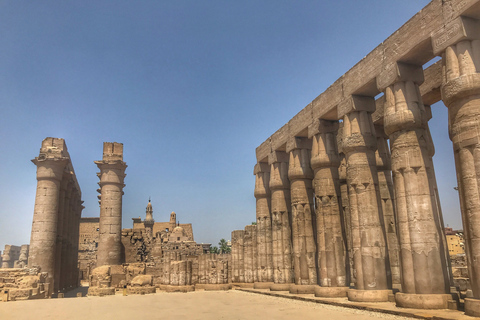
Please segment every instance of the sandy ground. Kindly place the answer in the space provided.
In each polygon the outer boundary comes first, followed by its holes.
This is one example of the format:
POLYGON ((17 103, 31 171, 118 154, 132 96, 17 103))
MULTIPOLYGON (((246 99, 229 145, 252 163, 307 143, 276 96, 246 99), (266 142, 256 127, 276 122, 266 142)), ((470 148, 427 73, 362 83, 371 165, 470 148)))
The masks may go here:
POLYGON ((47 319, 113 319, 117 320, 126 319, 130 320, 139 319, 278 319, 373 319, 408 319, 403 317, 325 305, 301 301, 261 295, 232 290, 230 291, 199 291, 188 293, 168 293, 160 292, 156 294, 141 296, 136 295, 126 296, 119 295, 102 297, 89 297, 5 302, 0 302, 0 320, 13 319, 17 320, 28 319, 42 320, 47 319))

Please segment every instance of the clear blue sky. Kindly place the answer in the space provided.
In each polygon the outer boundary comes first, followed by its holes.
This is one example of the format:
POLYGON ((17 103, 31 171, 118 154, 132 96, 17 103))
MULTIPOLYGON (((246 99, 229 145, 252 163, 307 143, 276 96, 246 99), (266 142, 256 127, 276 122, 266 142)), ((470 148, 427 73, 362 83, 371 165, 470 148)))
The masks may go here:
MULTIPOLYGON (((124 142, 124 160, 128 163, 123 209, 123 228, 132 227, 131 217, 145 216, 145 208, 150 195, 156 221, 166 221, 173 210, 181 223, 193 222, 195 238, 198 242, 217 243, 220 238, 230 239, 231 230, 240 229, 255 220, 254 178, 255 148, 429 2, 425 0, 387 1, 383 0, 273 1, 121 1, 46 1, 0 0, 0 148, 2 152, 0 170, 0 251, 7 244, 29 244, 36 186, 36 167, 29 161, 38 155, 41 141, 48 136, 65 138, 85 201, 83 216, 98 216, 96 166, 92 161, 101 159, 103 141, 124 142)), ((446 223, 458 229, 461 225, 451 143, 447 134, 447 109, 440 103, 433 107, 432 131, 437 151, 435 162, 446 223)))

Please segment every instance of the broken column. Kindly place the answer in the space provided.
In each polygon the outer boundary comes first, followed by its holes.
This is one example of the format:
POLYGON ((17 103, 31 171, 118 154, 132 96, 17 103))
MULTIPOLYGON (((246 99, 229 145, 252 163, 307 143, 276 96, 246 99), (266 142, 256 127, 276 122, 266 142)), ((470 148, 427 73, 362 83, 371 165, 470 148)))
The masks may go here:
POLYGON ((59 203, 60 183, 67 165, 69 158, 65 143, 63 139, 51 138, 47 138, 42 141, 42 145, 39 156, 32 161, 37 167, 37 186, 31 236, 30 245, 29 267, 39 266, 42 272, 47 272, 48 274, 46 282, 50 284, 48 294, 49 295, 53 292, 57 236, 58 232, 57 228, 59 203))
POLYGON ((465 314, 480 317, 480 190, 480 72, 480 42, 479 37, 480 21, 468 18, 459 17, 432 37, 432 41, 435 54, 442 55, 443 71, 443 81, 441 89, 443 101, 448 108, 449 116, 449 134, 453 144, 465 240, 467 260, 473 297, 465 299, 465 314))
POLYGON ((388 138, 384 131, 384 127, 380 125, 376 125, 377 150, 375 154, 379 181, 380 196, 381 200, 388 252, 388 261, 391 268, 387 268, 387 281, 391 281, 392 288, 397 289, 401 291, 401 276, 400 265, 399 248, 396 227, 396 223, 394 203, 393 182, 391 170, 390 149, 389 151, 388 138), (388 270, 390 270, 392 274, 388 274, 388 270))
POLYGON ((245 229, 244 238, 244 273, 245 283, 252 283, 257 282, 257 269, 256 262, 257 264, 256 255, 256 249, 257 239, 256 235, 257 225, 246 225, 244 231, 245 229))
POLYGON ((100 204, 99 241, 97 255, 97 266, 110 265, 120 265, 122 262, 121 239, 122 207, 122 199, 123 193, 126 164, 123 160, 123 144, 115 142, 104 142, 103 153, 103 160, 94 162, 101 171, 97 174, 100 179, 99 185, 100 187, 99 191, 101 195, 100 204))
POLYGON ((233 230, 231 237, 232 246, 231 250, 232 262, 232 282, 237 283, 241 283, 245 282, 244 273, 244 236, 245 230, 233 230))
POLYGON ((352 247, 354 263, 356 274, 356 282, 355 289, 348 290, 348 298, 352 301, 387 301, 389 293, 387 282, 387 275, 386 244, 382 218, 381 206, 375 157, 376 144, 375 131, 372 120, 371 114, 375 109, 375 103, 372 97, 352 96, 343 102, 342 109, 347 111, 344 117, 343 138, 343 150, 346 156, 347 168, 347 179, 351 217, 352 247))
POLYGON ((290 220, 291 214, 290 183, 288 179, 288 164, 289 156, 286 152, 280 151, 275 151, 269 155, 270 173, 270 181, 269 185, 271 193, 272 231, 273 253, 273 279, 274 283, 270 288, 271 290, 282 291, 289 290, 291 285, 294 281, 290 220))
POLYGON ((446 309, 451 298, 449 294, 449 281, 446 261, 441 240, 444 232, 441 228, 435 200, 435 188, 432 184, 429 176, 433 171, 428 168, 434 164, 431 160, 429 148, 428 121, 420 93, 419 86, 423 81, 423 69, 419 66, 398 63, 393 66, 393 72, 387 72, 376 80, 379 89, 385 91, 385 100, 384 117, 385 133, 390 137, 392 170, 396 197, 395 201, 400 245, 400 251, 402 274, 402 292, 395 295, 396 306, 411 308, 434 309, 446 309))
POLYGON ((271 221, 270 198, 270 191, 269 187, 270 169, 268 163, 257 163, 254 170, 256 178, 254 194, 256 198, 257 236, 257 282, 255 284, 255 288, 269 288, 273 281, 273 277, 272 244, 271 221))
POLYGON ((291 186, 292 218, 292 231, 293 253, 295 285, 291 287, 290 293, 314 293, 314 287, 317 283, 316 261, 316 247, 313 230, 314 219, 313 190, 312 186, 313 172, 310 166, 312 140, 304 137, 295 137, 287 142, 287 150, 290 154, 288 175, 291 186))
POLYGON ((314 178, 313 182, 315 197, 315 206, 317 241, 318 271, 320 287, 315 287, 315 295, 321 297, 346 297, 349 284, 349 278, 346 272, 347 265, 343 225, 341 198, 338 168, 340 164, 336 141, 336 135, 338 128, 338 122, 321 120, 309 127, 309 135, 313 135, 313 142, 311 156, 311 165, 314 172, 314 178))

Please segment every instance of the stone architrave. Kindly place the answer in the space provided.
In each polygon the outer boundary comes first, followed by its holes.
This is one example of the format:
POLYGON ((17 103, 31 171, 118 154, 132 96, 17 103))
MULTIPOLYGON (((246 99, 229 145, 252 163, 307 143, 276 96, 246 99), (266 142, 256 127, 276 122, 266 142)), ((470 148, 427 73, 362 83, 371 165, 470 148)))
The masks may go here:
POLYGON ((433 43, 443 43, 438 40, 447 37, 453 40, 444 47, 439 47, 436 54, 442 54, 443 72, 443 81, 441 89, 442 99, 448 109, 449 119, 449 134, 453 144, 464 232, 467 261, 473 298, 465 298, 465 314, 472 316, 480 317, 480 178, 480 25, 480 21, 461 17, 442 30, 432 38, 433 43))
POLYGON ((272 238, 271 219, 271 207, 269 183, 270 175, 270 168, 268 163, 259 163, 255 166, 254 173, 256 177, 254 194, 256 198, 257 238, 257 257, 256 261, 257 265, 257 281, 261 283, 264 282, 269 283, 273 282, 272 238))
POLYGON ((273 278, 275 285, 270 288, 273 290, 289 290, 284 284, 289 284, 294 282, 294 277, 292 255, 291 226, 291 211, 290 188, 290 183, 288 179, 288 164, 289 156, 286 152, 280 151, 275 151, 269 155, 270 173, 270 180, 269 185, 271 193, 272 229, 273 257, 273 278))
POLYGON ((320 120, 316 131, 319 131, 313 137, 313 141, 311 155, 311 165, 314 171, 314 178, 313 182, 315 197, 316 231, 319 281, 321 288, 317 288, 315 292, 316 296, 332 297, 334 291, 337 295, 345 297, 350 283, 346 271, 346 256, 341 199, 338 168, 340 164, 340 161, 336 144, 336 135, 338 128, 338 122, 322 120, 320 120), (337 287, 332 291, 331 287, 337 287), (340 286, 344 290, 339 290, 340 286))
POLYGON ((433 173, 431 157, 434 151, 429 150, 431 146, 428 128, 428 121, 420 93, 419 86, 423 81, 423 71, 421 67, 397 63, 395 77, 381 82, 389 86, 385 88, 378 88, 385 91, 385 100, 384 117, 385 133, 390 137, 392 170, 396 196, 395 200, 399 239, 402 275, 402 293, 397 293, 395 297, 397 306, 410 308, 439 309, 444 309, 448 307, 449 293, 449 274, 441 240, 443 235, 437 206, 434 179, 428 177, 433 173))
POLYGON ((316 246, 313 229, 314 223, 314 217, 313 190, 312 185, 313 173, 310 164, 312 139, 296 137, 287 143, 287 150, 290 154, 288 175, 291 185, 290 189, 291 193, 292 211, 292 231, 293 253, 295 284, 299 286, 306 285, 312 286, 310 293, 313 293, 313 285, 317 285, 316 258, 316 246))
POLYGON ((57 253, 58 217, 60 186, 64 172, 69 161, 68 153, 63 139, 47 138, 42 141, 42 145, 39 156, 32 161, 37 167, 37 186, 31 236, 30 244, 29 263, 29 267, 38 266, 41 268, 41 272, 47 272, 48 274, 46 282, 49 283, 48 297, 53 293, 55 274, 55 260, 57 253))
POLYGON ((257 272, 256 261, 256 243, 257 245, 256 235, 257 225, 246 225, 244 231, 245 229, 244 238, 244 273, 245 283, 253 283, 258 281, 256 276, 257 272))
POLYGON ((388 252, 388 260, 390 265, 391 277, 387 277, 388 281, 391 278, 392 287, 401 291, 401 277, 399 249, 396 227, 396 223, 393 186, 393 182, 391 168, 390 149, 389 151, 388 138, 384 131, 384 127, 380 125, 376 125, 377 150, 375 154, 379 181, 380 196, 381 198, 388 252))
POLYGON ((120 265, 122 262, 121 237, 122 209, 122 199, 123 193, 126 164, 123 160, 123 144, 114 142, 104 142, 103 153, 103 160, 94 162, 101 171, 97 174, 100 179, 99 183, 101 196, 100 205, 99 240, 97 255, 97 267, 107 265, 120 265))
POLYGON ((375 109, 375 103, 373 98, 360 96, 353 96, 344 101, 352 111, 344 116, 343 139, 343 151, 346 157, 347 167, 347 179, 351 219, 352 247, 356 278, 355 289, 348 290, 348 298, 352 301, 387 301, 389 292, 387 281, 387 256, 378 179, 375 157, 376 144, 375 129, 372 121, 371 114, 375 109))

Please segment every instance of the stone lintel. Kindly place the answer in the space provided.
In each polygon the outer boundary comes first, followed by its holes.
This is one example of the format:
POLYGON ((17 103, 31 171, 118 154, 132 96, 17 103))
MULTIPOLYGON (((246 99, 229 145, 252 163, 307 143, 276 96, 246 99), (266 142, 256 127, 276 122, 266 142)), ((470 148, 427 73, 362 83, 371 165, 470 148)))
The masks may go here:
POLYGON ((283 151, 273 151, 268 157, 268 164, 270 165, 274 163, 281 162, 289 162, 289 154, 283 151))
POLYGON ((104 161, 113 160, 118 160, 123 161, 123 143, 111 142, 104 142, 103 149, 103 159, 104 161))
POLYGON ((471 18, 460 16, 448 23, 443 27, 437 31, 433 33, 431 38, 432 40, 433 51, 435 55, 440 55, 448 47, 460 41, 465 40, 476 40, 480 39, 480 21, 471 18))
POLYGON ((312 115, 312 103, 310 103, 292 118, 288 123, 288 131, 290 136, 307 136, 308 132, 308 125, 312 123, 313 120, 312 115))
POLYGON ((317 134, 322 133, 337 132, 339 124, 338 121, 334 121, 321 119, 316 119, 308 128, 308 138, 310 139, 317 134))
POLYGON ((397 82, 404 81, 412 81, 418 85, 422 84, 424 81, 423 69, 422 66, 413 65, 400 62, 395 62, 388 65, 377 77, 377 86, 378 90, 382 92, 388 87, 393 84, 397 82))
POLYGON ((270 165, 266 162, 258 162, 254 167, 254 172, 253 174, 255 175, 262 172, 270 172, 270 165))
POLYGON ((373 97, 353 95, 345 99, 339 104, 338 109, 339 117, 342 118, 346 115, 354 111, 366 111, 372 114, 375 110, 375 100, 373 97))
POLYGON ((338 118, 336 106, 342 100, 344 96, 343 91, 343 87, 342 83, 344 78, 342 77, 339 79, 316 98, 312 102, 312 115, 313 119, 318 119, 320 118, 332 120, 337 120, 338 118))
POLYGON ((269 154, 270 154, 272 150, 271 145, 271 138, 269 137, 268 139, 264 141, 261 145, 257 147, 255 151, 256 153, 256 158, 257 162, 266 162, 269 154))
POLYGON ((277 150, 281 151, 285 151, 286 144, 289 137, 288 123, 287 123, 274 133, 271 137, 271 151, 275 151, 277 150))
POLYGON ((294 138, 290 138, 287 142, 286 148, 286 152, 288 153, 296 149, 310 149, 311 151, 312 145, 312 140, 305 137, 292 137, 294 138))

